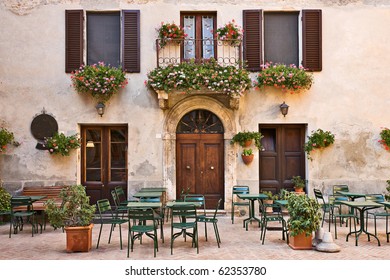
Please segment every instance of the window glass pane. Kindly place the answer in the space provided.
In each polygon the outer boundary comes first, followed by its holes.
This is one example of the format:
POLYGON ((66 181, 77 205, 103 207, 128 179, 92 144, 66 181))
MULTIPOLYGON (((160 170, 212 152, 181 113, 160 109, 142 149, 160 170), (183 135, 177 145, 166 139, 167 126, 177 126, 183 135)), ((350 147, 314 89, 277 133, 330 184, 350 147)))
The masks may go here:
POLYGON ((187 35, 184 46, 184 59, 190 59, 195 58, 195 40, 194 42, 195 36, 195 17, 193 16, 185 16, 184 19, 184 31, 187 35))
POLYGON ((203 58, 208 59, 214 57, 214 46, 213 35, 212 30, 213 32, 213 26, 214 18, 210 16, 203 16, 202 19, 202 29, 203 49, 203 58))
POLYGON ((111 181, 119 181, 123 182, 127 181, 127 173, 126 169, 121 169, 117 168, 119 169, 111 169, 111 181))
POLYGON ((264 56, 266 62, 283 63, 288 65, 291 64, 299 65, 299 55, 298 32, 298 19, 299 13, 291 12, 285 13, 272 12, 268 13, 264 13, 264 56))
POLYGON ((111 129, 111 142, 126 142, 126 134, 125 129, 111 129))
POLYGON ((125 143, 111 143, 111 167, 115 168, 116 167, 125 167, 127 150, 127 144, 125 143))
POLYGON ((101 181, 101 145, 102 144, 94 142, 94 147, 90 147, 86 148, 86 181, 101 181))
POLYGON ((114 13, 87 13, 87 63, 91 65, 102 61, 113 66, 118 67, 120 64, 120 15, 119 11, 114 13))

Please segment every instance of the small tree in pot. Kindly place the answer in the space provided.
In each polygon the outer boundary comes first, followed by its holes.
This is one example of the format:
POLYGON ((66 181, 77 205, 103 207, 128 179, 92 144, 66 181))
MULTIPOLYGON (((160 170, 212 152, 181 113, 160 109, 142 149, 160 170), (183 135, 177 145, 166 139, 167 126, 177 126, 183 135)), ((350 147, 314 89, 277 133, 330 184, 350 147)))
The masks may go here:
POLYGON ((92 246, 92 229, 93 225, 92 222, 96 208, 96 205, 89 205, 89 198, 86 194, 85 187, 81 185, 73 185, 71 186, 67 186, 62 189, 59 196, 62 201, 60 207, 55 200, 49 199, 46 204, 46 212, 48 216, 49 223, 55 228, 64 228, 67 235, 67 252, 89 251, 92 246), (71 236, 75 234, 84 234, 86 235, 76 238, 71 236))
POLYGON ((289 245, 294 249, 312 249, 312 233, 319 228, 321 219, 320 206, 316 200, 305 195, 299 195, 292 193, 288 197, 288 206, 289 218, 287 224, 289 231, 290 236, 291 236, 289 245))

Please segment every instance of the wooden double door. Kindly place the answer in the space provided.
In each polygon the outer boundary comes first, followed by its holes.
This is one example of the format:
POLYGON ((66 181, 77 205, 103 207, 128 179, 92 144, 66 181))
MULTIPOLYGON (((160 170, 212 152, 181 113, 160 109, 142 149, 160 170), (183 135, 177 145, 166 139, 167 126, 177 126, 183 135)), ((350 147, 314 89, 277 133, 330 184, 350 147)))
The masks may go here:
POLYGON ((223 134, 177 134, 176 147, 176 171, 177 169, 176 188, 177 198, 179 198, 181 191, 189 189, 189 193, 196 194, 203 194, 205 197, 207 209, 214 209, 219 198, 224 198, 224 149, 223 134))
POLYGON ((81 160, 81 182, 86 188, 87 195, 90 196, 90 203, 95 204, 97 200, 107 198, 113 203, 111 195, 111 191, 117 186, 121 186, 127 194, 127 167, 128 159, 127 155, 128 149, 128 132, 127 125, 119 125, 115 126, 81 126, 82 147, 81 160))
POLYGON ((263 134, 262 143, 263 148, 259 154, 259 185, 260 190, 270 190, 277 194, 283 188, 289 190, 293 190, 293 187, 291 183, 291 178, 298 175, 305 180, 305 156, 304 149, 306 125, 304 124, 259 124, 259 131, 263 134))

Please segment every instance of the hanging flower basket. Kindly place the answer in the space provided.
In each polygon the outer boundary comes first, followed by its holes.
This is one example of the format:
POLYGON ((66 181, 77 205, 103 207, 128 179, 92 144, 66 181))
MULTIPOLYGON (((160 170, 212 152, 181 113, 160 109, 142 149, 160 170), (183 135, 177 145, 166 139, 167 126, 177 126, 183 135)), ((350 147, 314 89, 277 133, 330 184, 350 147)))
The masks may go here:
POLYGON ((77 92, 89 94, 99 102, 104 104, 114 95, 119 92, 120 89, 125 87, 128 82, 124 71, 118 68, 107 65, 103 62, 99 62, 98 64, 88 65, 83 65, 77 70, 73 73, 71 77, 72 83, 77 92))
POLYGON ((215 33, 216 33, 218 39, 224 41, 225 41, 232 45, 236 45, 240 43, 242 39, 244 30, 236 24, 234 18, 232 21, 217 29, 215 33))
POLYGON ((51 153, 49 154, 60 154, 63 156, 69 156, 71 150, 79 148, 81 144, 77 134, 69 136, 65 136, 63 133, 57 134, 59 133, 55 133, 53 137, 49 137, 45 139, 44 147, 51 153))
POLYGON ((390 129, 388 128, 383 128, 381 132, 380 133, 381 140, 377 141, 382 144, 385 149, 389 151, 390 149, 390 129))
POLYGON ((174 23, 167 23, 161 22, 161 26, 160 27, 156 29, 158 33, 158 38, 160 39, 159 44, 162 49, 169 42, 177 42, 178 44, 184 39, 188 36, 187 35, 184 31, 182 27, 177 25, 174 23))
POLYGON ((310 154, 313 150, 328 147, 329 145, 334 143, 335 137, 330 131, 324 131, 321 129, 317 129, 316 131, 312 131, 312 133, 308 138, 308 142, 305 143, 304 148, 304 149, 307 154, 307 158, 311 160, 312 160, 310 154))
POLYGON ((283 91, 288 91, 293 94, 301 91, 310 89, 313 82, 313 78, 312 74, 308 72, 302 67, 298 67, 293 64, 288 66, 283 64, 274 64, 271 62, 261 66, 263 67, 262 71, 257 75, 257 80, 255 83, 255 87, 261 88, 265 86, 269 86, 277 88, 283 91))

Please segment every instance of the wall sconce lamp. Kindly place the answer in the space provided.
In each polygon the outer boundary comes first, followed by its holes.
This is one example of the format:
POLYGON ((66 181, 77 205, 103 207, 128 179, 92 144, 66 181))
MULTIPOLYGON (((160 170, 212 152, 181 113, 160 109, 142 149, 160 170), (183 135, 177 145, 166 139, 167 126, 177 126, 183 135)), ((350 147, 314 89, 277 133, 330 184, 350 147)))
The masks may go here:
POLYGON ((99 102, 96 106, 95 108, 97 109, 98 114, 102 117, 104 113, 105 107, 104 103, 99 102))
POLYGON ((95 146, 94 147, 94 142, 90 140, 88 141, 87 142, 86 147, 89 148, 94 148, 95 146))
POLYGON ((287 105, 284 101, 280 106, 280 108, 281 112, 284 117, 288 114, 289 105, 287 105))

